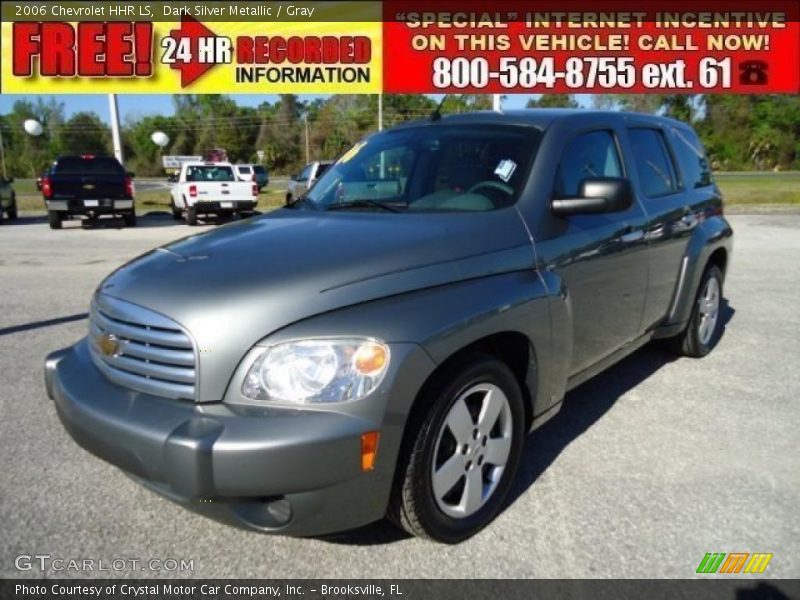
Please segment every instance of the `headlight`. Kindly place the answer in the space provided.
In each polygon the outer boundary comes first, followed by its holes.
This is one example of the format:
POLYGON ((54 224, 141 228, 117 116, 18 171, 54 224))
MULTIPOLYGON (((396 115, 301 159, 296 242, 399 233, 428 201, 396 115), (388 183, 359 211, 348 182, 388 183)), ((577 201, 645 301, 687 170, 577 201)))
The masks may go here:
POLYGON ((258 400, 274 400, 301 404, 341 402, 356 400, 367 395, 379 385, 388 367, 390 357, 388 346, 376 340, 363 339, 331 339, 305 340, 283 343, 264 349, 250 368, 242 387, 243 396, 258 400))

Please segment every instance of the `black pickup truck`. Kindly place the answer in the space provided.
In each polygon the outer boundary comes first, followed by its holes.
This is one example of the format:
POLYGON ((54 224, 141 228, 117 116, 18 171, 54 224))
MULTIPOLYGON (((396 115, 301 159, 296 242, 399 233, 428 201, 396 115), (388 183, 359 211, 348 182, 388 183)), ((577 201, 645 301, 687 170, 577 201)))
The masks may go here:
POLYGON ((131 227, 136 225, 134 194, 133 173, 126 172, 120 163, 114 157, 93 155, 71 155, 59 157, 42 178, 41 189, 48 212, 50 229, 61 229, 63 221, 75 216, 84 216, 94 220, 103 215, 121 216, 126 226, 131 227))

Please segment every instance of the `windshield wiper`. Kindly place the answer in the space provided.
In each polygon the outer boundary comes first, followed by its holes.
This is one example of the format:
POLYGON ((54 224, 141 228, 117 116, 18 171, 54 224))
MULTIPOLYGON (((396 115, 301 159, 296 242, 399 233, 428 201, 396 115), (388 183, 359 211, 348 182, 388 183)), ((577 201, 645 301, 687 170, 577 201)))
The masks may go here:
POLYGON ((396 213, 400 212, 400 210, 388 204, 369 199, 361 199, 342 203, 335 203, 328 206, 326 210, 343 210, 353 208, 362 208, 371 207, 383 209, 383 210, 396 213))

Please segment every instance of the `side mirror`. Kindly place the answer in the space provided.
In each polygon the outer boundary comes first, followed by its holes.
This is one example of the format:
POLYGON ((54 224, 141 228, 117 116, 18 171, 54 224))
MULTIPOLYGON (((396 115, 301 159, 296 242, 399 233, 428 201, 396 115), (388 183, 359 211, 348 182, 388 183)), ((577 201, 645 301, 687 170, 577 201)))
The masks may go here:
POLYGON ((629 180, 623 178, 601 177, 599 178, 589 178, 582 181, 579 188, 578 197, 572 198, 562 198, 551 200, 551 211, 558 216, 566 216, 582 214, 595 214, 626 211, 633 204, 633 192, 629 180))
POLYGON ((130 171, 126 172, 126 174, 128 177, 133 178, 135 177, 135 173, 130 171))

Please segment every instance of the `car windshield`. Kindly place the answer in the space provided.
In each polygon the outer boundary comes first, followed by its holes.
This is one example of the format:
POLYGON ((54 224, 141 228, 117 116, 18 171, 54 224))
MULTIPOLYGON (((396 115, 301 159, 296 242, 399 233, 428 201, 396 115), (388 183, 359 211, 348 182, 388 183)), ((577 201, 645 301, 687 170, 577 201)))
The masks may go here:
POLYGON ((64 157, 58 160, 55 167, 55 172, 61 174, 120 174, 124 172, 123 168, 115 158, 111 157, 88 157, 75 156, 73 157, 64 157))
POLYGON ((319 209, 363 208, 367 210, 386 209, 394 211, 488 211, 511 206, 518 198, 540 141, 540 132, 535 129, 516 126, 458 125, 436 124, 392 131, 375 135, 355 145, 327 170, 306 195, 305 199, 319 209))
POLYGON ((190 182, 217 181, 231 182, 235 180, 232 169, 226 166, 193 166, 187 167, 186 180, 190 182))

